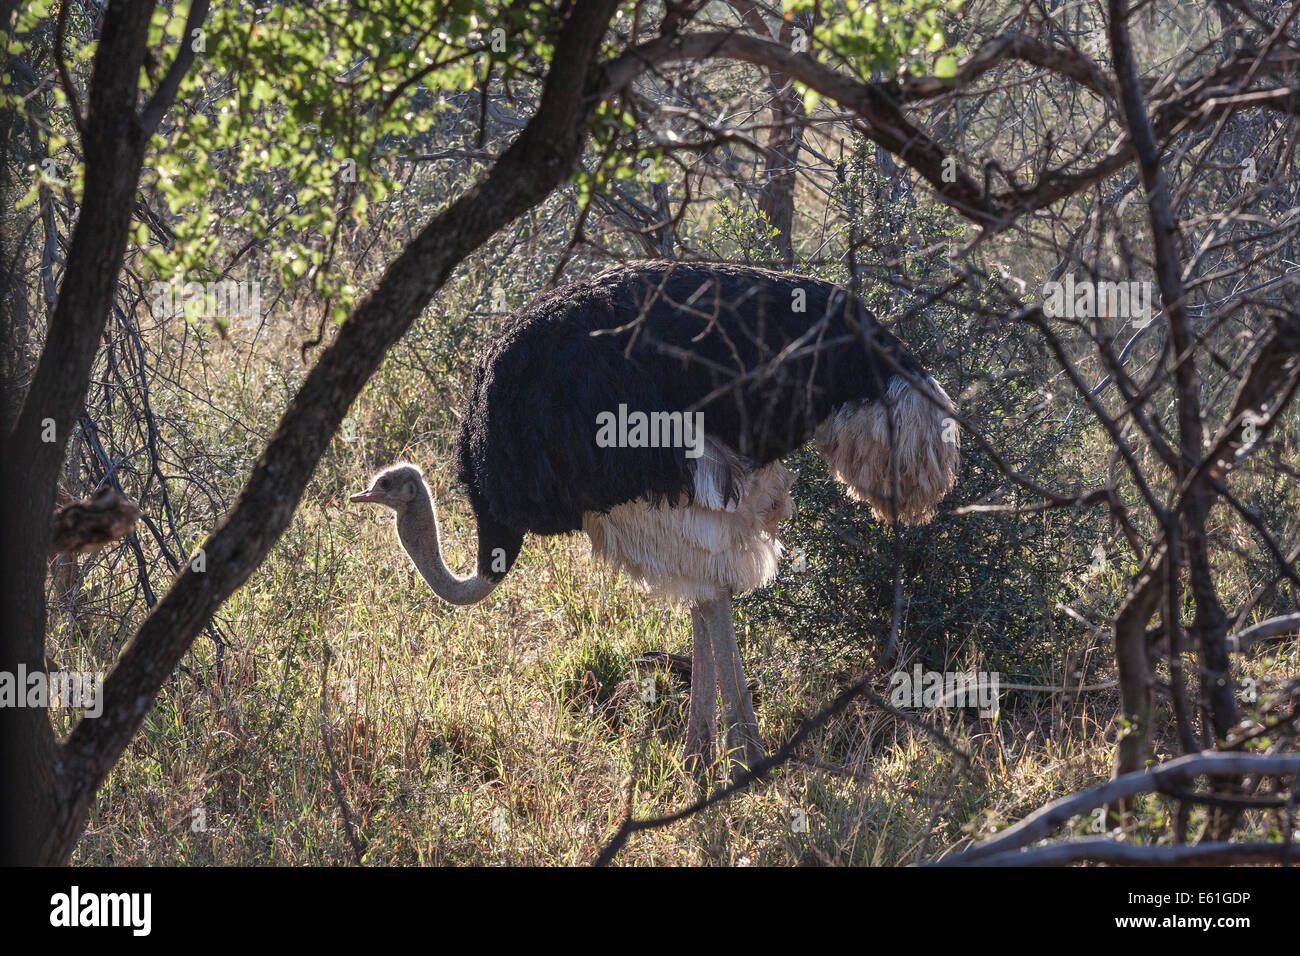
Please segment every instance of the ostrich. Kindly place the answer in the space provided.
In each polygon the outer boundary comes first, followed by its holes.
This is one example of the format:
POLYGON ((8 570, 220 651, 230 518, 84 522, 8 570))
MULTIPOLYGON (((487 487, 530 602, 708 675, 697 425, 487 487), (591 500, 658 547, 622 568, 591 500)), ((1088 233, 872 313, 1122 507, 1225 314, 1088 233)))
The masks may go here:
POLYGON ((456 473, 477 520, 478 552, 475 573, 461 579, 443 561, 434 504, 419 467, 403 462, 384 469, 352 501, 384 505, 396 512, 397 537, 419 572, 438 597, 461 606, 481 601, 500 583, 516 559, 526 532, 547 535, 585 531, 594 555, 663 599, 691 605, 692 664, 685 747, 688 766, 697 772, 713 763, 718 693, 723 703, 729 768, 752 767, 764 754, 732 625, 732 597, 772 581, 781 551, 777 526, 792 513, 792 474, 780 461, 812 437, 837 478, 882 521, 927 521, 955 481, 959 448, 949 398, 900 343, 842 289, 820 280, 735 265, 654 261, 625 264, 541 296, 515 315, 485 346, 474 371, 454 449, 456 473))

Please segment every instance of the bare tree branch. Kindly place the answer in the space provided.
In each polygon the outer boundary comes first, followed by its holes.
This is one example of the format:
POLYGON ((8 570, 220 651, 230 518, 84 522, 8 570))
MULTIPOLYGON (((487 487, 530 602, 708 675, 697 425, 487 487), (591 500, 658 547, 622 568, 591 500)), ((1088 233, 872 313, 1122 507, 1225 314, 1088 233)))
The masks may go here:
POLYGON ((1161 792, 1188 786, 1200 775, 1216 778, 1234 777, 1246 774, 1280 776, 1300 773, 1300 755, 1278 755, 1219 753, 1204 753, 1179 758, 1149 770, 1126 774, 1088 789, 1051 802, 995 837, 938 861, 935 865, 948 866, 969 865, 999 857, 1051 836, 1060 826, 1075 817, 1110 803, 1130 799, 1140 793, 1161 792))
POLYGON ((971 863, 972 866, 1059 866, 1082 862, 1105 863, 1127 866, 1222 866, 1252 864, 1269 864, 1292 865, 1300 861, 1300 849, 1292 843, 1242 842, 1218 842, 1165 846, 1122 843, 1103 837, 1089 837, 1063 841, 1029 849, 1009 851, 971 863))

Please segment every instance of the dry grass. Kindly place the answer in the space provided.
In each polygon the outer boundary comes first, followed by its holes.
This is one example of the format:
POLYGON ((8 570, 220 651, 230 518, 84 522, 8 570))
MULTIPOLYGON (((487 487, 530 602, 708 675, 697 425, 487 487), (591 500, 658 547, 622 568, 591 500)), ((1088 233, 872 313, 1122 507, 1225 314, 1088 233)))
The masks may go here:
MULTIPOLYGON (((321 718, 322 692, 328 705, 328 737, 369 864, 580 864, 591 860, 617 823, 628 795, 636 815, 654 815, 691 801, 696 792, 678 762, 687 689, 665 673, 657 675, 655 703, 646 705, 631 660, 649 649, 685 650, 688 623, 682 612, 655 607, 588 565, 585 543, 576 538, 533 541, 505 586, 474 609, 452 609, 433 598, 396 548, 387 519, 345 507, 341 488, 308 502, 274 556, 228 606, 227 629, 242 641, 228 653, 224 686, 203 686, 182 677, 165 691, 135 746, 104 787, 77 859, 95 864, 341 864, 353 861, 329 778, 321 718)), ((1067 716, 1050 707, 994 721, 948 715, 948 731, 975 759, 966 773, 929 737, 865 705, 852 710, 812 741, 807 762, 784 767, 771 783, 684 823, 635 837, 620 859, 627 864, 900 864, 926 860, 975 836, 986 836, 1051 798, 1105 778, 1109 768, 1111 702, 1082 702, 1067 716)), ((745 656, 765 677, 758 709, 767 741, 781 740, 836 691, 823 675, 781 665, 790 649, 781 635, 749 635, 745 656)), ((457 508, 447 518, 452 561, 468 567, 473 536, 457 508)), ((198 644, 191 667, 211 674, 211 644, 198 644)), ((441 500, 447 501, 444 472, 433 470, 441 500)))
MULTIPOLYGON (((404 457, 422 464, 440 502, 449 563, 465 572, 473 561, 474 536, 467 510, 452 494, 446 443, 454 422, 443 410, 426 411, 414 383, 394 376, 389 368, 355 409, 356 440, 334 442, 284 539, 221 613, 231 641, 218 683, 212 642, 201 637, 101 792, 75 860, 82 864, 313 865, 355 863, 330 771, 332 758, 368 864, 583 864, 593 860, 626 811, 649 817, 683 806, 699 794, 679 763, 687 690, 674 676, 637 673, 633 659, 649 650, 690 651, 686 613, 657 606, 589 563, 585 538, 531 538, 508 581, 478 607, 454 609, 433 597, 399 550, 386 514, 347 503, 375 463, 404 457), (645 677, 654 679, 654 700, 642 699, 645 677)), ((857 704, 811 739, 797 762, 781 768, 768 783, 674 826, 633 836, 618 862, 638 865, 913 864, 986 837, 1053 798, 1105 779, 1110 769, 1116 699, 1102 690, 1071 701, 1059 695, 1029 694, 991 720, 959 712, 928 714, 973 760, 965 769, 929 736, 867 704, 857 704)), ((788 737, 856 675, 830 670, 807 645, 740 621, 739 631, 749 671, 761 681, 755 707, 769 748, 788 737)), ((267 394, 290 387, 293 359, 289 352, 246 373, 231 361, 223 378, 205 380, 217 407, 269 428, 278 403, 267 394)), ((51 651, 71 667, 111 661, 126 632, 117 622, 79 622, 73 612, 55 630, 51 651)), ((1167 804, 1151 800, 1136 820, 1134 837, 1170 840, 1167 804)), ((1254 663, 1260 675, 1278 680, 1297 673, 1293 647, 1254 663)), ((221 442, 223 425, 216 416, 204 426, 221 442)), ((84 589, 109 584, 97 568, 84 589)), ((1121 588, 1117 572, 1095 586, 1121 588)))

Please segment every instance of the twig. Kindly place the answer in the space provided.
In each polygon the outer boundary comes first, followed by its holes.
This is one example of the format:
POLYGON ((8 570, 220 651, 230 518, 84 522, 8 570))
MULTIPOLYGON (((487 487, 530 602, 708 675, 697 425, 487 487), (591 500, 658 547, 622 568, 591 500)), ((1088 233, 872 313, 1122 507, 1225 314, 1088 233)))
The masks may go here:
POLYGON ((842 691, 833 702, 812 718, 807 719, 783 747, 751 768, 740 772, 732 782, 679 811, 660 817, 640 820, 627 816, 614 835, 606 844, 595 862, 595 866, 605 866, 611 862, 633 833, 663 827, 687 818, 749 787, 751 783, 763 779, 770 770, 788 760, 803 741, 813 732, 845 709, 858 696, 920 728, 937 740, 943 748, 957 756, 961 771, 969 766, 970 756, 950 742, 943 733, 914 715, 897 709, 868 689, 873 674, 842 691))

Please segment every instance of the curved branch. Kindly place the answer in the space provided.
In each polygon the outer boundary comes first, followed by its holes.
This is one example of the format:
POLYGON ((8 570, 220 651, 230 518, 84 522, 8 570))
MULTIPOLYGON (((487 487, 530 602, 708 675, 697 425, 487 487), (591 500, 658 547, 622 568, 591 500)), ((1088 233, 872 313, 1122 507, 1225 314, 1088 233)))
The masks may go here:
POLYGON ((1293 843, 1251 842, 1247 843, 1211 842, 1188 845, 1157 846, 1115 842, 1105 837, 1090 837, 1070 840, 1025 850, 1012 851, 978 861, 974 866, 1059 866, 1074 863, 1097 862, 1131 866, 1222 866, 1238 864, 1292 864, 1300 862, 1300 849, 1293 843))
POLYGON ((1228 652, 1238 653, 1246 650, 1253 644, 1261 640, 1285 635, 1300 629, 1300 612, 1270 618, 1246 628, 1227 638, 1228 652))
MULTIPOLYGON (((1075 194, 1129 165, 1137 156, 1130 138, 1122 133, 1105 157, 1083 171, 1049 170, 1030 188, 995 194, 986 193, 935 140, 904 116, 903 107, 963 88, 1003 63, 1019 60, 1072 79, 1098 96, 1113 98, 1113 85, 1096 64, 1073 47, 1049 45, 1016 33, 989 40, 961 64, 953 80, 930 77, 878 83, 865 82, 827 66, 776 41, 742 33, 710 31, 656 39, 628 50, 605 65, 602 97, 612 97, 642 74, 672 62, 713 59, 732 59, 779 71, 854 113, 862 122, 864 135, 911 166, 950 207, 992 232, 1005 229, 1015 218, 1075 194)), ((1277 55, 1245 49, 1204 75, 1176 86, 1163 98, 1153 102, 1151 124, 1157 136, 1168 136, 1243 106, 1300 113, 1300 89, 1286 86, 1262 90, 1241 89, 1227 84, 1248 78, 1257 63, 1288 76, 1288 63, 1277 55)))
POLYGON ((644 72, 673 61, 719 58, 739 60, 779 71, 853 111, 866 126, 868 137, 913 167, 953 207, 975 221, 991 225, 1003 219, 1004 213, 991 204, 977 183, 967 173, 954 165, 945 166, 946 155, 934 140, 903 116, 900 90, 895 84, 867 83, 830 68, 778 42, 742 33, 715 31, 659 38, 627 51, 607 64, 602 94, 607 97, 617 93, 644 72))
POLYGON ((1197 776, 1232 777, 1246 774, 1269 775, 1291 775, 1300 773, 1300 755, 1253 755, 1229 753, 1202 753, 1179 758, 1147 771, 1128 773, 1091 788, 1053 801, 994 838, 938 861, 932 865, 947 866, 967 865, 997 857, 1048 837, 1060 826, 1074 817, 1113 802, 1129 799, 1138 794, 1187 787, 1197 776))
POLYGON ((1113 94, 1113 85, 1097 64, 1074 47, 1048 45, 1035 38, 1011 32, 985 42, 960 65, 953 80, 943 80, 932 77, 905 78, 901 84, 902 97, 909 101, 928 99, 967 86, 986 73, 1010 60, 1018 60, 1071 78, 1100 97, 1109 99, 1113 94))

